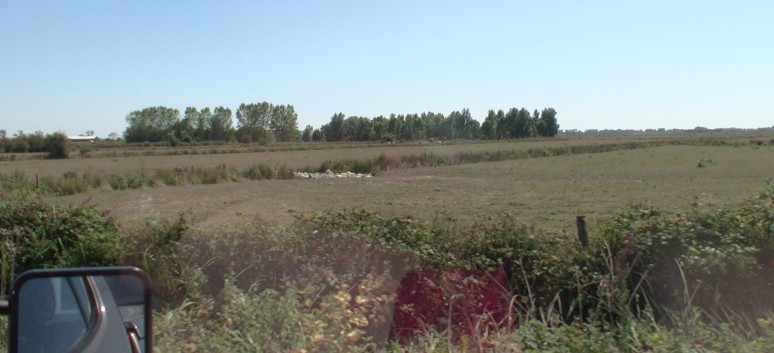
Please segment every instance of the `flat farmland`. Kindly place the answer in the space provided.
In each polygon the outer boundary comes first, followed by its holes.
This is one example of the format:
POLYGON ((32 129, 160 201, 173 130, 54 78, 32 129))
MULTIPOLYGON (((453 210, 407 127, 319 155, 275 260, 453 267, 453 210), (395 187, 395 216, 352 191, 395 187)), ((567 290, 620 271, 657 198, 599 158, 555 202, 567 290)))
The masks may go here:
MULTIPOLYGON (((523 159, 442 167, 393 170, 368 179, 276 180, 157 188, 85 194, 56 198, 69 203, 90 203, 110 212, 121 221, 130 222, 152 217, 173 217, 183 211, 189 212, 194 225, 215 228, 249 220, 255 220, 278 224, 289 224, 297 215, 311 212, 363 208, 387 215, 408 216, 424 220, 443 220, 447 215, 467 222, 485 214, 511 213, 521 221, 541 227, 572 232, 576 215, 586 215, 592 228, 628 204, 638 202, 650 203, 662 208, 688 208, 697 200, 704 204, 720 206, 734 204, 762 189, 767 181, 774 177, 774 145, 704 146, 671 145, 612 152, 523 159)), ((322 160, 370 158, 381 154, 439 152, 431 147, 413 146, 402 150, 397 147, 344 150, 278 152, 295 156, 262 156, 264 162, 285 163, 292 166, 316 165, 322 160)), ((530 148, 575 143, 575 141, 554 141, 456 145, 463 152, 478 148, 530 148)), ((211 158, 210 163, 251 163, 247 154, 192 156, 211 158)), ((175 156, 160 165, 206 163, 190 156, 175 156)), ((119 158, 116 167, 126 162, 119 158)))
MULTIPOLYGON (((360 147, 349 145, 333 145, 320 149, 230 153, 205 153, 207 151, 192 153, 202 148, 179 148, 175 154, 82 158, 75 158, 59 160, 36 159, 0 162, 0 173, 21 172, 28 176, 60 176, 69 172, 87 173, 99 175, 108 174, 146 172, 177 167, 211 168, 222 164, 240 169, 256 164, 285 165, 296 170, 307 166, 318 167, 323 161, 348 159, 355 160, 371 159, 384 155, 391 157, 429 153, 444 156, 462 152, 526 151, 530 149, 597 144, 640 142, 647 139, 634 137, 617 139, 560 139, 525 141, 515 141, 441 144, 436 143, 413 144, 408 146, 383 144, 360 147)), ((154 153, 167 153, 176 150, 167 148, 161 151, 156 148, 148 148, 147 151, 154 153)), ((237 147, 229 149, 216 149, 216 151, 234 151, 237 147)), ((127 148, 132 153, 138 148, 127 148)), ((105 152, 97 150, 96 155, 105 152)))

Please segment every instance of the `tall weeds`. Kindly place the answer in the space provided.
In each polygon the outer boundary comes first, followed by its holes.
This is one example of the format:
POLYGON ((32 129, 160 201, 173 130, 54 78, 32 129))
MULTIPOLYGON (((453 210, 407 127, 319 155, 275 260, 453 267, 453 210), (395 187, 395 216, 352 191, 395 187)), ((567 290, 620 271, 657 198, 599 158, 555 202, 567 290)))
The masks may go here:
MULTIPOLYGON (((592 231, 589 245, 582 249, 571 236, 544 231, 518 223, 511 215, 489 216, 467 227, 448 219, 432 222, 383 217, 366 211, 323 213, 302 218, 290 229, 246 223, 240 227, 214 232, 189 226, 185 213, 172 222, 153 220, 121 231, 122 262, 140 266, 150 273, 157 288, 156 341, 159 351, 290 351, 361 352, 365 351, 422 352, 519 352, 523 351, 594 352, 669 352, 724 351, 767 352, 774 349, 772 265, 774 253, 774 186, 770 186, 737 207, 720 209, 698 202, 692 210, 667 210, 636 204, 615 215, 608 223, 592 231), (421 304, 424 292, 441 299, 447 313, 427 322, 409 341, 390 341, 402 279, 423 269, 439 275, 417 282, 414 300, 400 309, 420 321, 439 306, 421 304), (480 280, 472 273, 500 269, 508 279, 508 320, 519 325, 491 326, 489 320, 503 320, 473 310, 485 301, 471 291, 480 280), (469 307, 455 307, 455 300, 468 300, 469 307), (461 321, 453 321, 458 313, 464 313, 461 321), (435 289, 423 290, 424 281, 435 289), (468 330, 456 330, 457 322, 468 330)), ((76 229, 82 243, 104 242, 116 230, 86 207, 58 212, 39 201, 4 202, 0 214, 3 243, 22 248, 14 254, 48 254, 48 248, 17 241, 20 234, 56 234, 69 240, 68 229, 76 229)), ((23 267, 64 265, 56 259, 72 259, 68 257, 14 255, 2 264, 5 272, 18 272, 23 267)), ((65 242, 66 247, 53 252, 63 256, 84 245, 65 242)), ((105 254, 102 248, 92 248, 90 255, 105 254)))
POLYGON ((0 257, 0 295, 5 295, 9 291, 12 279, 18 274, 29 269, 42 268, 73 267, 111 265, 118 264, 122 258, 121 245, 118 239, 118 229, 110 217, 86 205, 73 206, 48 204, 34 195, 18 195, 14 197, 0 200, 0 257))

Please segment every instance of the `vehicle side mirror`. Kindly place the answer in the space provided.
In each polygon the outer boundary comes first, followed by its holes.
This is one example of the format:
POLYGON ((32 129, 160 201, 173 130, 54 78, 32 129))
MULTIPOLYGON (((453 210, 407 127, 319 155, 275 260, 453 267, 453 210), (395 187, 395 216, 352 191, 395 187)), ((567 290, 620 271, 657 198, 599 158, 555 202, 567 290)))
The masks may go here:
POLYGON ((68 352, 83 352, 148 353, 152 352, 151 284, 146 274, 136 267, 104 267, 27 271, 15 279, 10 297, 10 332, 9 349, 10 353, 41 352, 63 353, 68 352))

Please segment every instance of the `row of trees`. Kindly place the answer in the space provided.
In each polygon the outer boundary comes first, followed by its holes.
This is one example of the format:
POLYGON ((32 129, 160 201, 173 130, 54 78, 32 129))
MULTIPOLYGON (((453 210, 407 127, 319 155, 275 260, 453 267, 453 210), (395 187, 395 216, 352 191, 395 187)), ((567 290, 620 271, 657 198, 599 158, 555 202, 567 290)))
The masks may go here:
POLYGON ((45 135, 40 131, 29 134, 19 131, 9 138, 6 130, 0 130, 0 151, 7 153, 47 152, 50 158, 67 158, 68 154, 68 138, 63 134, 58 132, 45 135))
POLYGON ((266 102, 249 104, 241 104, 234 115, 230 108, 222 107, 197 109, 193 107, 186 108, 182 119, 179 110, 163 106, 147 108, 132 112, 126 118, 128 126, 124 133, 126 142, 163 141, 177 142, 212 141, 229 141, 269 143, 276 141, 294 141, 300 138, 304 141, 382 141, 436 139, 509 139, 541 136, 552 137, 558 133, 559 127, 554 108, 548 108, 530 113, 527 109, 490 110, 482 124, 474 119, 468 109, 451 112, 448 116, 431 112, 419 114, 380 116, 373 118, 358 116, 345 117, 343 113, 334 114, 328 123, 317 129, 309 125, 302 131, 298 131, 298 117, 292 105, 276 105, 266 102))
POLYGON ((292 105, 274 105, 267 102, 253 104, 241 104, 236 112, 237 127, 232 124, 234 115, 230 108, 219 106, 213 109, 205 108, 199 110, 194 107, 187 107, 182 118, 179 110, 163 106, 146 108, 129 113, 126 119, 128 126, 124 133, 124 139, 128 142, 148 142, 169 141, 173 143, 180 141, 190 142, 199 141, 229 141, 269 143, 275 141, 290 141, 297 140, 299 136, 297 121, 298 117, 292 105))
POLYGON ((483 139, 519 138, 540 136, 547 137, 552 137, 558 134, 559 130, 559 125, 556 117, 557 113, 554 108, 546 108, 540 113, 535 109, 531 116, 529 112, 523 108, 519 109, 511 108, 507 113, 500 110, 496 112, 489 110, 488 114, 481 126, 481 134, 483 139))
POLYGON ((370 119, 365 117, 351 116, 347 118, 341 113, 333 114, 330 122, 315 130, 310 124, 306 127, 301 135, 303 141, 379 141, 437 139, 497 139, 534 137, 538 136, 553 137, 559 132, 559 126, 556 118, 557 112, 552 108, 547 108, 540 112, 536 110, 531 114, 525 109, 512 108, 506 112, 490 110, 483 124, 473 119, 468 109, 451 112, 448 117, 441 114, 430 112, 419 114, 380 116, 370 119))

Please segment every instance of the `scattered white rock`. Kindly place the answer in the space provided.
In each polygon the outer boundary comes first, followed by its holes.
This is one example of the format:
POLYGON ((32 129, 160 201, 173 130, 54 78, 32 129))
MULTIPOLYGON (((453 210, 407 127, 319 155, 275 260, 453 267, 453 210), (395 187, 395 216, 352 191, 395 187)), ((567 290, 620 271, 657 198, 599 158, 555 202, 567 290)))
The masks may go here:
POLYGON ((373 176, 369 173, 365 174, 359 173, 353 173, 348 171, 343 173, 335 173, 329 169, 324 173, 314 173, 298 172, 294 172, 295 177, 298 179, 317 179, 340 178, 370 178, 373 176))

